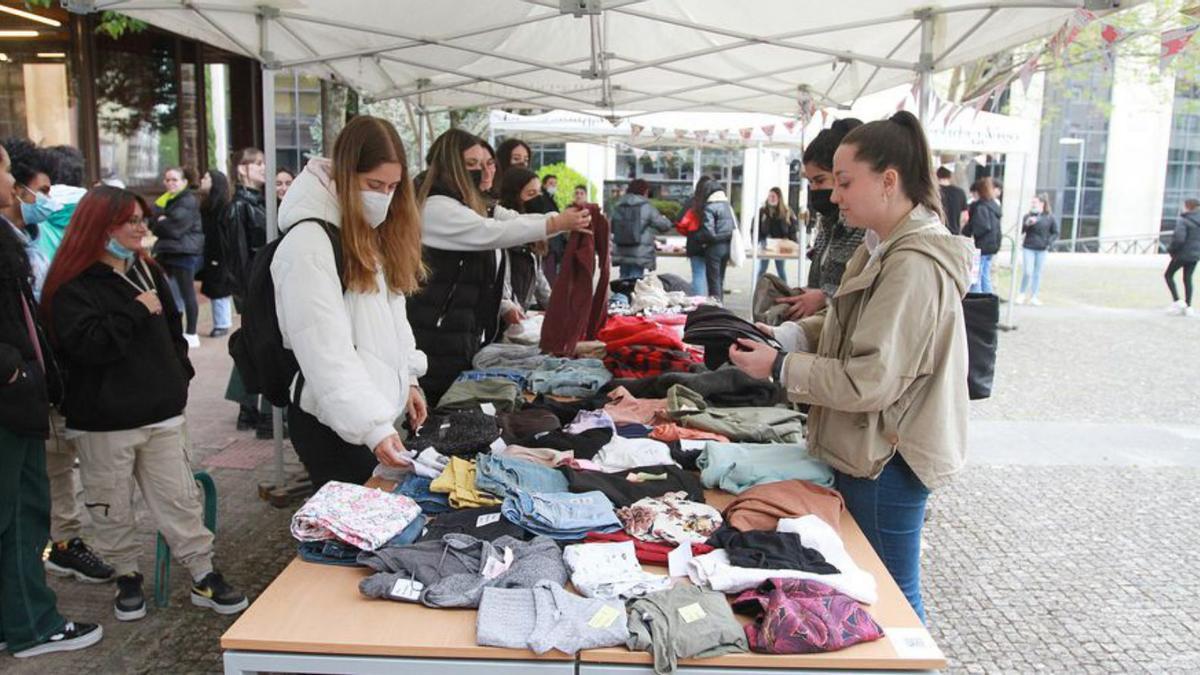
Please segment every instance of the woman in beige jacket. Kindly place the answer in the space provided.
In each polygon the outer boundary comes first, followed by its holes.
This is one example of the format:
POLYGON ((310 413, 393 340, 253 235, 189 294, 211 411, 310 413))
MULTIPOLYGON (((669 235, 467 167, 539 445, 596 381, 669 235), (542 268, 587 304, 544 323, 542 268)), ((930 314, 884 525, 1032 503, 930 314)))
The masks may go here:
POLYGON ((946 483, 964 464, 968 407, 966 338, 960 302, 969 285, 970 247, 967 240, 950 235, 941 222, 940 203, 925 134, 913 114, 901 112, 886 120, 864 124, 845 137, 834 157, 835 188, 831 199, 838 204, 847 224, 868 230, 863 243, 848 263, 840 286, 824 312, 776 332, 794 347, 789 354, 743 339, 731 348, 730 359, 749 374, 778 381, 792 402, 811 404, 807 437, 809 452, 829 463, 836 471, 837 485, 850 511, 919 616, 924 620, 919 571, 920 537, 929 490, 946 483))

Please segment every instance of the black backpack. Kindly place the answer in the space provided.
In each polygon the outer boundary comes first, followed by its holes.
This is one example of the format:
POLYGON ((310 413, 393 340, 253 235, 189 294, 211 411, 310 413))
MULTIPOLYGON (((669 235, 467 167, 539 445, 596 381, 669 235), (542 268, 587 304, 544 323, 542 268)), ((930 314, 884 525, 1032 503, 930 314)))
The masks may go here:
MULTIPOLYGON (((293 351, 284 347, 276 310, 275 288, 270 269, 274 255, 283 238, 303 221, 299 222, 255 254, 243 299, 241 327, 230 336, 228 348, 247 393, 263 395, 273 406, 286 407, 290 399, 289 390, 300 369, 293 351)), ((330 239, 339 278, 344 293, 342 250, 339 229, 327 221, 316 219, 306 219, 320 225, 330 239)))

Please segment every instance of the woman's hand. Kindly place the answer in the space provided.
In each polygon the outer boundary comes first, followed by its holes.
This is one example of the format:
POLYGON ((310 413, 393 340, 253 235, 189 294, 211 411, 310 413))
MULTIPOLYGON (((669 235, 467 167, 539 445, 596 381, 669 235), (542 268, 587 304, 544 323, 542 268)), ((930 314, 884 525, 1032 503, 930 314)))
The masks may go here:
POLYGON ((555 234, 561 232, 576 232, 590 234, 590 212, 585 209, 579 209, 575 207, 569 207, 563 212, 549 218, 548 234, 555 234))
POLYGON ((410 428, 414 434, 424 423, 428 416, 428 410, 426 401, 422 391, 419 386, 411 386, 406 408, 410 428))
POLYGON ((389 467, 411 470, 412 466, 411 461, 402 454, 406 451, 404 446, 398 434, 393 434, 380 441, 378 445, 374 448, 373 452, 380 463, 389 467))
POLYGON ((143 304, 152 315, 160 314, 164 311, 159 297, 155 291, 147 291, 138 295, 135 299, 139 302, 143 304))
POLYGON ((770 379, 775 360, 778 354, 778 350, 761 343, 744 338, 740 338, 728 348, 730 361, 744 372, 752 377, 763 380, 770 379))
POLYGON ((518 307, 513 307, 504 313, 502 317, 505 322, 510 325, 515 325, 520 323, 527 318, 523 311, 518 307))
POLYGON ((779 298, 777 302, 791 305, 785 316, 786 319, 795 321, 813 315, 826 306, 826 298, 824 292, 817 289, 802 289, 800 294, 793 296, 786 296, 779 298))

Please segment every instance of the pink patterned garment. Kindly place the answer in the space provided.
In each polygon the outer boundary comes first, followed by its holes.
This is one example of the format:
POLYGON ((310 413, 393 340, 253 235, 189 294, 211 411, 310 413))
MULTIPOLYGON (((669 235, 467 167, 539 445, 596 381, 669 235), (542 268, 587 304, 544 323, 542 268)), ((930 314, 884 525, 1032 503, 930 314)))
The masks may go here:
MULTIPOLYGON (((704 543, 721 525, 723 521, 719 511, 709 505, 688 500, 686 491, 667 492, 660 497, 646 497, 629 506, 617 509, 617 516, 627 533, 637 539, 647 542, 664 542, 677 545, 685 542, 704 543)), ((644 480, 654 480, 655 476, 649 473, 644 476, 644 480)))
POLYGON ((291 533, 298 541, 314 541, 336 539, 366 551, 372 551, 382 546, 406 527, 421 511, 419 506, 409 497, 349 483, 330 481, 323 486, 292 516, 291 533))
POLYGON ((857 601, 825 584, 813 580, 771 578, 755 589, 744 591, 733 602, 734 612, 755 617, 755 622, 744 627, 752 651, 777 654, 797 654, 836 651, 859 643, 877 640, 883 636, 883 630, 857 601))

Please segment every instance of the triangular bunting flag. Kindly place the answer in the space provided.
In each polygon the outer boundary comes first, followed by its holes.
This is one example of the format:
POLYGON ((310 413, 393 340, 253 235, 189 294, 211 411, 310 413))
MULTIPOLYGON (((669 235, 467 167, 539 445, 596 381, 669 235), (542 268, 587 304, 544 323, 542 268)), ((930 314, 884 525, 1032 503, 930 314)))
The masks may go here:
POLYGON ((633 148, 633 153, 635 157, 639 162, 646 153, 645 149, 637 148, 633 148))
POLYGON ((647 155, 652 161, 657 163, 659 159, 660 153, 657 151, 647 151, 647 155))
POLYGON ((794 133, 797 122, 796 120, 787 120, 782 123, 785 128, 790 135, 794 133))
POLYGON ((772 140, 775 129, 774 123, 769 125, 765 125, 761 127, 762 130, 769 140, 772 140))
POLYGON ((631 137, 635 138, 641 135, 642 131, 644 130, 644 126, 636 124, 631 124, 631 137))
POLYGON ((729 134, 728 130, 722 129, 717 131, 717 135, 720 141, 725 141, 728 139, 729 134))
POLYGON ((1159 64, 1160 70, 1165 70, 1170 63, 1187 45, 1200 27, 1200 23, 1189 26, 1170 30, 1161 33, 1161 46, 1159 64))
POLYGON ((1019 72, 1019 76, 1023 87, 1023 91, 1027 91, 1029 87, 1032 77, 1036 71, 1040 58, 1040 54, 1035 54, 1022 66, 1019 72))
POLYGON ((1116 44, 1127 36, 1125 31, 1111 24, 1103 24, 1101 31, 1101 36, 1103 44, 1102 49, 1104 59, 1103 63, 1105 70, 1111 70, 1115 67, 1116 51, 1116 44))
POLYGON ((740 128, 739 132, 741 139, 749 141, 753 134, 753 128, 740 128))
POLYGON ((683 140, 688 134, 687 130, 679 129, 674 130, 674 135, 677 140, 683 140))
POLYGON ((1050 41, 1051 52, 1057 56, 1061 54, 1076 39, 1083 28, 1096 18, 1095 13, 1083 8, 1077 8, 1074 13, 1070 16, 1050 41))

